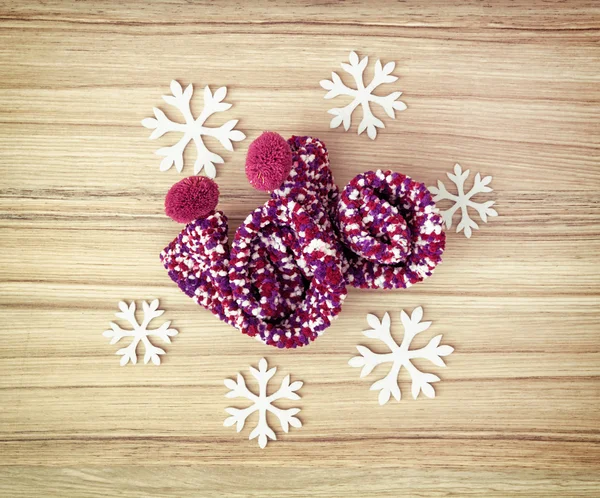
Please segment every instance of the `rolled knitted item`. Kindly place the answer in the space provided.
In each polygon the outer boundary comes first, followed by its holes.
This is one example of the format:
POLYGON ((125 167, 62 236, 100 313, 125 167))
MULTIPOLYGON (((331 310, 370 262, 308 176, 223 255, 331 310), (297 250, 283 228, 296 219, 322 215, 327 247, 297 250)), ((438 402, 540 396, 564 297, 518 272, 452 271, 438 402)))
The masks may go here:
POLYGON ((220 211, 214 211, 219 190, 212 180, 195 177, 178 182, 170 191, 165 202, 166 210, 173 219, 189 223, 161 254, 161 259, 170 276, 189 297, 243 333, 280 348, 294 348, 305 345, 320 336, 339 313, 346 294, 346 283, 361 288, 405 288, 428 277, 440 261, 445 242, 441 218, 426 187, 399 173, 377 171, 357 175, 340 194, 333 180, 327 151, 323 143, 313 137, 293 137, 286 141, 272 133, 265 133, 252 145, 246 168, 251 183, 261 189, 281 184, 271 195, 270 199, 251 213, 237 230, 230 250, 227 234, 227 217, 220 211), (192 221, 192 216, 204 216, 192 221))
POLYGON ((407 288, 431 275, 435 267, 440 263, 445 244, 442 219, 426 186, 404 175, 390 171, 371 171, 355 176, 341 193, 334 182, 329 163, 329 155, 323 143, 316 139, 305 137, 292 137, 288 142, 293 150, 304 149, 304 157, 312 159, 307 163, 297 162, 283 185, 272 193, 273 198, 292 197, 302 203, 325 231, 336 230, 338 238, 343 247, 342 265, 347 283, 357 288, 386 289, 407 288))
POLYGON ((229 275, 233 297, 246 316, 255 318, 260 336, 266 343, 283 347, 295 347, 307 344, 321 334, 341 310, 342 303, 346 295, 346 286, 342 271, 339 245, 331 234, 324 231, 298 202, 286 198, 272 199, 252 213, 237 231, 232 245, 229 275))
MULTIPOLYGON (((323 164, 323 145, 309 137, 294 138, 292 149, 293 171, 279 190, 288 189, 288 196, 276 195, 249 215, 237 231, 230 251, 227 239, 227 219, 221 211, 213 211, 206 218, 191 221, 178 236, 161 254, 161 259, 170 276, 186 294, 226 322, 248 335, 256 337, 267 344, 283 348, 293 348, 305 345, 319 336, 339 313, 346 294, 346 287, 342 267, 342 251, 320 196, 327 192, 322 185, 307 190, 303 181, 320 177, 323 164)), ((167 198, 166 205, 171 206, 173 201, 167 198)), ((180 189, 171 189, 180 196, 180 189)))
POLYGON ((440 260, 445 247, 445 234, 442 228, 443 221, 425 185, 399 173, 378 170, 360 174, 350 181, 340 195, 336 216, 341 239, 348 250, 344 253, 348 260, 346 276, 347 282, 355 287, 391 289, 408 287, 430 276, 440 260))

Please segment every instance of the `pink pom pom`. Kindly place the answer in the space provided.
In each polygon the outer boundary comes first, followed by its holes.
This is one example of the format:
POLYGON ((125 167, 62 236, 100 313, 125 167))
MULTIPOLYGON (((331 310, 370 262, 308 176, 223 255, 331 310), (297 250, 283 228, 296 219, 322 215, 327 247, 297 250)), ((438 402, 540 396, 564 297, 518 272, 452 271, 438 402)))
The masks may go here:
POLYGON ((188 223, 199 218, 205 218, 210 212, 214 210, 218 202, 219 192, 218 185, 212 180, 206 177, 192 176, 178 182, 171 187, 165 198, 165 211, 167 215, 175 221, 181 223, 188 223))
POLYGON ((289 145, 283 137, 274 132, 265 132, 259 137, 253 141, 249 148, 247 156, 245 169, 247 178, 252 186, 257 189, 267 191, 271 191, 279 188, 291 171, 292 165, 292 153, 289 145))

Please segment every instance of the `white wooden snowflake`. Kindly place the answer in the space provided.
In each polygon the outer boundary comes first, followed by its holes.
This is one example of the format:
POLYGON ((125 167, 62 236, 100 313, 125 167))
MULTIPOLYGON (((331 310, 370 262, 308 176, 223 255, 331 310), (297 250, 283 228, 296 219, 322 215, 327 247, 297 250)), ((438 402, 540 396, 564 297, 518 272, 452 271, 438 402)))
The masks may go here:
POLYGON ((442 335, 435 336, 426 347, 414 350, 408 350, 414 337, 419 333, 428 329, 432 322, 421 322, 423 315, 423 307, 416 307, 410 317, 402 309, 401 320, 405 331, 402 342, 399 346, 390 333, 390 315, 386 312, 381 323, 376 315, 367 314, 367 322, 372 328, 362 332, 366 337, 380 340, 389 348, 390 352, 382 354, 373 352, 364 346, 356 346, 361 356, 354 357, 348 362, 351 367, 362 367, 361 378, 367 376, 376 366, 386 363, 392 363, 388 375, 372 384, 370 390, 379 390, 379 405, 387 404, 392 394, 396 400, 400 401, 401 393, 397 378, 402 367, 406 368, 412 379, 412 395, 415 400, 421 391, 429 398, 435 397, 435 392, 431 384, 440 380, 436 375, 429 373, 423 373, 414 366, 411 360, 417 358, 424 358, 443 368, 445 364, 441 357, 452 353, 454 349, 449 346, 439 346, 442 335))
POLYGON ((217 128, 208 127, 204 124, 211 115, 228 110, 232 105, 224 102, 227 91, 226 87, 218 88, 213 95, 208 85, 204 89, 204 107, 198 118, 194 119, 190 106, 193 89, 191 83, 184 91, 179 83, 173 79, 170 86, 172 96, 162 96, 166 103, 177 108, 184 117, 185 123, 173 122, 158 108, 153 108, 155 117, 142 120, 142 126, 154 130, 150 136, 151 140, 156 139, 171 131, 181 132, 183 136, 175 145, 158 149, 155 154, 165 157, 160 164, 160 171, 167 171, 174 163, 178 172, 182 172, 184 161, 183 156, 186 146, 193 140, 197 150, 197 156, 194 167, 194 174, 198 174, 203 169, 208 177, 212 178, 216 176, 215 164, 219 164, 224 162, 222 157, 208 150, 203 141, 202 136, 210 136, 218 139, 225 149, 229 151, 233 150, 232 141, 240 141, 246 138, 244 133, 234 129, 239 120, 231 120, 217 128))
POLYGON ((391 119, 395 119, 395 111, 402 111, 407 108, 406 104, 397 100, 403 92, 396 91, 382 98, 372 93, 381 84, 395 82, 398 78, 391 74, 395 67, 395 62, 390 62, 383 66, 380 60, 376 61, 373 80, 366 88, 363 79, 363 74, 369 60, 366 55, 360 62, 358 56, 353 50, 349 57, 350 64, 341 63, 341 67, 355 79, 356 89, 347 87, 336 72, 332 72, 332 80, 324 80, 320 82, 321 87, 328 91, 324 98, 331 99, 340 95, 345 95, 353 97, 352 102, 343 108, 332 108, 327 112, 334 116, 330 123, 330 128, 337 128, 342 124, 347 132, 351 124, 351 117, 354 110, 361 104, 363 112, 363 117, 358 129, 358 134, 362 134, 366 128, 369 138, 375 140, 377 133, 377 128, 385 128, 384 123, 373 115, 370 106, 370 102, 380 105, 391 119))
POLYGON ((464 193, 464 184, 469 175, 470 169, 463 172, 460 164, 455 164, 454 173, 447 173, 448 178, 456 185, 457 195, 448 192, 443 182, 438 180, 438 187, 429 187, 430 192, 435 195, 433 199, 436 203, 442 200, 452 200, 455 204, 447 210, 440 210, 447 229, 451 229, 453 216, 460 207, 461 213, 461 220, 457 226, 456 232, 464 231, 464 235, 469 239, 472 234, 472 229, 479 229, 478 224, 470 218, 467 207, 471 207, 477 211, 482 221, 486 223, 488 218, 498 216, 497 211, 492 207, 496 201, 488 201, 484 203, 476 203, 470 199, 478 193, 488 193, 494 190, 487 185, 492 181, 492 176, 487 176, 482 179, 480 173, 477 173, 474 180, 473 186, 468 193, 464 193))
POLYGON ((116 354, 121 355, 120 365, 123 366, 131 361, 132 365, 137 363, 137 346, 141 341, 145 348, 144 363, 147 364, 150 360, 156 365, 160 364, 160 355, 165 354, 164 350, 151 344, 149 337, 154 336, 158 337, 167 343, 171 342, 170 338, 178 334, 177 330, 170 327, 171 321, 164 322, 159 328, 150 330, 148 328, 151 321, 164 313, 164 310, 158 310, 159 300, 155 299, 149 304, 145 301, 142 302, 143 318, 141 325, 137 320, 135 315, 136 309, 135 300, 128 305, 122 301, 118 303, 121 312, 114 313, 117 317, 128 321, 132 328, 131 330, 126 330, 122 328, 114 322, 110 322, 111 330, 107 330, 103 332, 103 336, 111 339, 110 344, 114 344, 126 337, 133 337, 130 345, 117 351, 116 354))
POLYGON ((255 394, 248 389, 243 376, 238 373, 237 382, 231 379, 225 379, 224 383, 231 391, 225 395, 229 398, 244 397, 252 401, 252 405, 245 409, 227 408, 226 412, 231 415, 224 422, 224 426, 228 427, 236 424, 237 432, 241 432, 247 418, 254 412, 258 410, 258 424, 249 436, 250 441, 257 437, 260 448, 265 448, 269 439, 276 440, 275 432, 269 427, 267 420, 267 410, 278 418, 283 430, 287 433, 290 425, 297 428, 301 427, 301 421, 294 416, 300 412, 300 408, 281 409, 273 405, 275 401, 282 399, 299 400, 300 396, 295 391, 299 390, 304 384, 300 381, 296 381, 291 384, 289 374, 284 378, 279 389, 271 395, 267 395, 268 382, 276 372, 276 368, 268 369, 267 361, 263 358, 259 361, 258 370, 250 366, 250 372, 258 382, 259 388, 259 395, 255 394))

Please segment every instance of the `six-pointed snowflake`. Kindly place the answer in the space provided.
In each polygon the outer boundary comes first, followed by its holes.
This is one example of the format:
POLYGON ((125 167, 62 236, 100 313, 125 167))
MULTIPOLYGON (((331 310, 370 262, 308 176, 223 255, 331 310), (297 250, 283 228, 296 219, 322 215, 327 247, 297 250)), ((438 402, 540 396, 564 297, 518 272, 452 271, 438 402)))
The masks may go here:
POLYGON ((440 380, 436 375, 429 373, 423 373, 414 366, 411 360, 417 358, 427 359, 438 366, 444 367, 445 364, 441 357, 451 354, 454 349, 449 346, 440 346, 441 335, 434 337, 427 346, 414 350, 409 350, 411 342, 417 334, 430 328, 431 322, 421 322, 423 315, 423 307, 416 307, 410 317, 402 310, 401 319, 405 332, 402 342, 399 346, 390 334, 390 315, 386 312, 381 323, 378 317, 372 314, 367 314, 367 322, 372 328, 363 332, 366 337, 380 340, 389 348, 390 352, 383 354, 375 353, 363 346, 356 346, 361 356, 354 357, 348 362, 351 367, 362 367, 360 377, 365 377, 378 365, 391 362, 391 367, 387 376, 373 383, 370 390, 379 390, 379 404, 383 405, 389 401, 391 394, 397 401, 401 400, 401 394, 398 382, 398 376, 402 366, 408 371, 412 379, 412 395, 415 400, 421 391, 429 398, 435 397, 435 392, 431 384, 440 380))
POLYGON ((441 212, 442 216, 447 228, 451 229, 453 215, 460 207, 461 213, 461 220, 457 226, 456 232, 464 231, 464 235, 469 239, 472 234, 472 229, 479 229, 478 224, 470 218, 467 207, 471 207, 477 211, 482 221, 487 223, 488 216, 493 217, 498 216, 497 211, 492 207, 496 201, 488 201, 484 203, 476 203, 470 199, 478 193, 491 193, 493 189, 487 185, 492 181, 492 176, 487 176, 482 179, 480 173, 476 174, 473 186, 468 193, 464 193, 464 184, 469 175, 470 170, 462 171, 461 165, 456 164, 454 168, 454 174, 447 173, 448 178, 456 185, 457 195, 448 192, 443 182, 438 179, 438 187, 428 187, 432 194, 436 194, 433 199, 436 203, 441 200, 452 200, 455 204, 450 208, 441 212))
POLYGON ((377 134, 377 128, 385 128, 383 122, 374 116, 370 107, 370 102, 380 105, 391 119, 395 119, 395 111, 404 111, 407 107, 403 102, 397 100, 403 92, 394 92, 384 97, 374 95, 373 91, 382 84, 395 82, 398 78, 391 74, 395 67, 395 62, 390 62, 383 66, 380 60, 376 60, 374 78, 366 88, 363 79, 363 74, 369 60, 366 55, 360 62, 358 56, 353 50, 349 57, 350 64, 341 63, 341 67, 355 79, 356 89, 347 87, 336 72, 332 72, 332 80, 324 80, 320 82, 321 87, 328 91, 324 99, 331 99, 340 95, 345 95, 353 97, 352 102, 343 108, 332 108, 327 112, 334 116, 330 123, 330 128, 338 128, 342 123, 346 132, 351 124, 351 117, 354 110, 361 104, 363 111, 363 117, 358 129, 358 135, 366 129, 369 137, 374 140, 377 134))
POLYGON ((116 354, 122 355, 120 362, 121 366, 126 365, 130 360, 132 364, 137 364, 137 355, 136 351, 139 343, 142 342, 145 348, 144 363, 148 363, 151 359, 156 366, 160 364, 160 355, 165 354, 164 350, 151 344, 149 337, 154 336, 158 337, 164 341, 170 343, 170 337, 177 335, 178 330, 170 328, 170 321, 165 322, 157 329, 148 330, 148 326, 153 319, 162 315, 165 310, 158 310, 159 302, 157 298, 149 304, 145 301, 142 302, 143 314, 143 320, 140 325, 135 317, 136 307, 135 301, 131 302, 129 306, 123 301, 118 303, 121 312, 114 313, 117 317, 128 321, 133 330, 125 330, 113 322, 110 322, 111 330, 106 330, 102 335, 111 339, 110 344, 114 344, 124 337, 133 337, 132 341, 130 345, 117 351, 116 354))
POLYGON ((194 173, 198 174, 203 168, 209 178, 216 177, 215 163, 223 163, 222 157, 209 151, 203 141, 202 136, 210 136, 218 139, 225 149, 229 151, 233 150, 232 141, 242 141, 245 137, 244 133, 234 129, 239 120, 231 120, 217 128, 208 127, 204 124, 211 115, 228 110, 232 105, 224 102, 227 91, 226 87, 218 88, 213 95, 208 85, 204 89, 204 107, 198 118, 194 119, 190 106, 193 89, 191 83, 184 91, 179 83, 173 79, 170 85, 172 96, 162 96, 166 103, 177 108, 184 117, 185 123, 172 122, 159 108, 153 108, 155 118, 146 118, 141 122, 144 127, 154 130, 150 136, 150 140, 158 138, 171 131, 181 132, 183 135, 176 145, 157 149, 156 154, 164 157, 160 164, 160 171, 166 171, 174 164, 179 173, 183 168, 183 153, 189 142, 193 140, 197 150, 197 157, 194 167, 194 173))
POLYGON ((225 395, 229 398, 243 397, 250 400, 253 404, 245 409, 227 408, 226 412, 231 415, 224 421, 224 426, 228 427, 236 424, 237 432, 241 431, 249 415, 258 410, 258 424, 249 436, 250 440, 258 437, 259 448, 265 448, 269 439, 276 440, 275 432, 269 427, 267 420, 267 410, 279 419, 282 429, 287 433, 290 425, 297 428, 301 427, 301 421, 294 416, 301 411, 297 408, 287 409, 280 409, 272 404, 279 399, 299 400, 300 396, 295 392, 303 386, 302 382, 296 381, 291 384, 289 374, 284 378, 279 389, 271 395, 267 395, 268 382, 276 372, 276 368, 268 369, 267 362, 264 358, 260 360, 258 370, 250 366, 250 372, 258 382, 259 388, 259 395, 255 394, 248 389, 242 375, 238 373, 237 382, 231 379, 225 379, 224 383, 231 391, 225 395))

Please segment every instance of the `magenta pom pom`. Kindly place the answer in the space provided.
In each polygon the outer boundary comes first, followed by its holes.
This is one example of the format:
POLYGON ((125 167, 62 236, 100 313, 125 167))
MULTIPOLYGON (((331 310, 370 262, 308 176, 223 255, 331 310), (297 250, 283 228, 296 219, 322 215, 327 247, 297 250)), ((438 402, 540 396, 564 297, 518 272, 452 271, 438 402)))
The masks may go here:
POLYGON ((259 137, 253 141, 249 148, 246 160, 246 164, 245 168, 247 177, 251 185, 257 189, 267 191, 272 191, 281 186, 288 176, 292 167, 292 152, 288 143, 283 137, 274 132, 265 132, 259 137))
POLYGON ((178 223, 188 223, 197 219, 204 218, 215 209, 218 202, 219 192, 217 184, 209 178, 196 176, 191 176, 178 182, 171 187, 165 198, 165 211, 168 216, 178 223))

